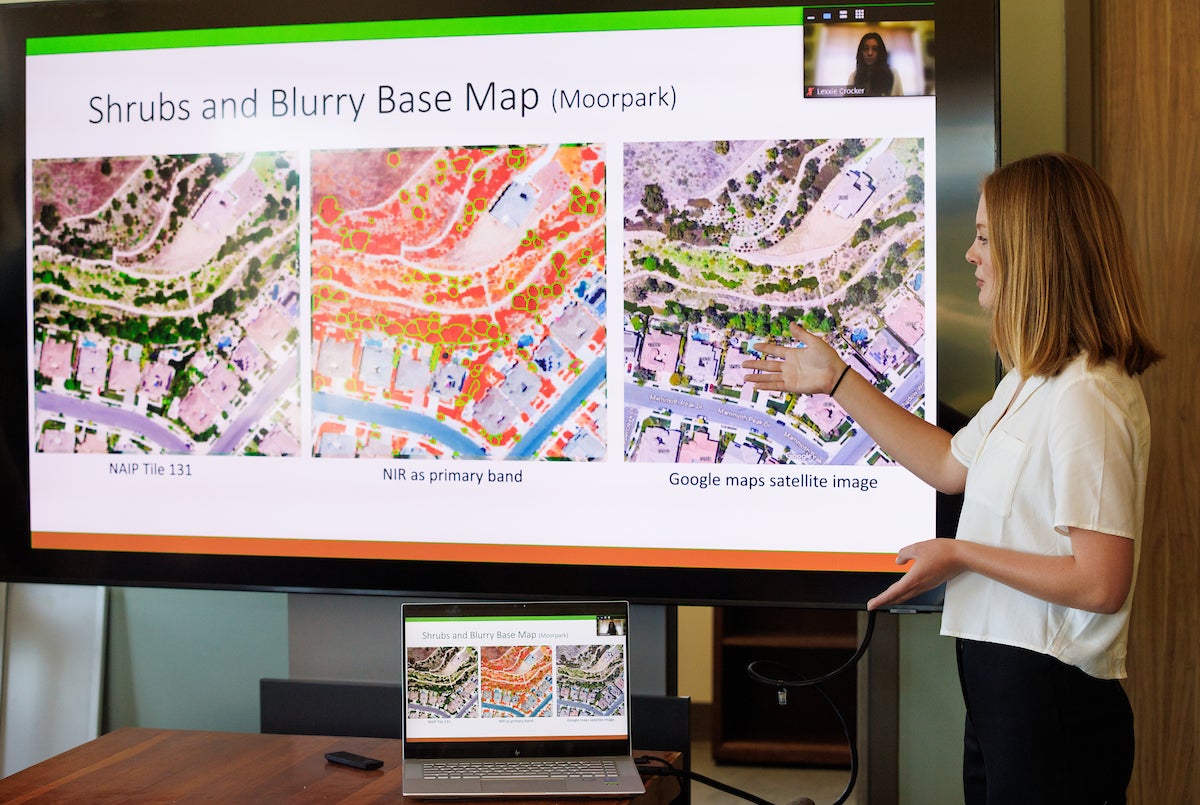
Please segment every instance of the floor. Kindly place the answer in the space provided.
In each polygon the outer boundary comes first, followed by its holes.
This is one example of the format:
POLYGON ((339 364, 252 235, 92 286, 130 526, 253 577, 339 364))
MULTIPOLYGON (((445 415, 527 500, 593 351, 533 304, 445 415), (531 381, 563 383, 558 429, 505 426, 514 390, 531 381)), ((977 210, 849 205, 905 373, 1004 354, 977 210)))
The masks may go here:
MULTIPOLYGON (((703 775, 777 805, 787 805, 802 797, 807 797, 819 805, 829 805, 837 800, 844 790, 849 778, 849 769, 836 769, 725 764, 718 765, 712 761, 710 744, 701 740, 692 744, 692 772, 703 775)), ((691 800, 694 805, 729 805, 748 802, 743 798, 726 793, 693 779, 691 800)), ((855 803, 853 794, 848 802, 855 803)))

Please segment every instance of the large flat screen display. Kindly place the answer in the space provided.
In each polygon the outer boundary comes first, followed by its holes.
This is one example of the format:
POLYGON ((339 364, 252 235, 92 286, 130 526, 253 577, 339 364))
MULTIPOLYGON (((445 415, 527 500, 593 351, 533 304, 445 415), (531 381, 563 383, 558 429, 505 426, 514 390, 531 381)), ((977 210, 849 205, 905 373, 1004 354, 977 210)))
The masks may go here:
POLYGON ((10 521, 5 571, 10 578, 466 594, 617 595, 638 600, 762 600, 859 605, 892 573, 897 548, 939 532, 936 495, 894 461, 829 397, 760 392, 744 381, 756 342, 785 339, 793 321, 827 336, 851 367, 910 412, 938 418, 942 280, 960 269, 970 227, 941 251, 939 205, 952 170, 966 177, 968 199, 994 157, 991 4, 957 2, 805 7, 567 9, 438 7, 441 18, 398 18, 395 4, 298 6, 120 2, 28 6, 5 13, 4 188, 5 433, 10 521), (976 129, 951 121, 972 91, 976 129), (974 32, 963 7, 979 5, 974 32))

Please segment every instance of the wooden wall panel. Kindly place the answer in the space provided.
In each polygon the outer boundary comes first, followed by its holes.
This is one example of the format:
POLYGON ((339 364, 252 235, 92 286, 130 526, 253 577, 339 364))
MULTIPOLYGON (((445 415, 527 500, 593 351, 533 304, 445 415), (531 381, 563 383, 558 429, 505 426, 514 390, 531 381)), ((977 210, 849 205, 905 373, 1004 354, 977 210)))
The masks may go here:
POLYGON ((1153 421, 1153 446, 1143 550, 1131 627, 1128 690, 1134 707, 1138 746, 1130 802, 1141 805, 1200 802, 1200 468, 1200 46, 1200 3, 1194 0, 1094 0, 1095 162, 1119 196, 1146 281, 1149 309, 1169 359, 1145 374, 1144 383, 1153 421))

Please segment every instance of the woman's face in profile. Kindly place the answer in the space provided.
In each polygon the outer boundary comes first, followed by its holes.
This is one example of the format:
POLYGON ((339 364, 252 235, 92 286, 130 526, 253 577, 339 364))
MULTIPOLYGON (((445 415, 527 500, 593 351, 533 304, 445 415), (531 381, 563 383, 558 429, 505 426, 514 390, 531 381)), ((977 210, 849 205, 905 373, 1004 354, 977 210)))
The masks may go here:
POLYGON ((979 292, 978 302, 985 310, 991 310, 995 302, 996 291, 995 284, 995 274, 992 264, 990 247, 987 209, 984 197, 980 195, 976 218, 976 235, 966 254, 966 260, 976 268, 974 274, 979 292))

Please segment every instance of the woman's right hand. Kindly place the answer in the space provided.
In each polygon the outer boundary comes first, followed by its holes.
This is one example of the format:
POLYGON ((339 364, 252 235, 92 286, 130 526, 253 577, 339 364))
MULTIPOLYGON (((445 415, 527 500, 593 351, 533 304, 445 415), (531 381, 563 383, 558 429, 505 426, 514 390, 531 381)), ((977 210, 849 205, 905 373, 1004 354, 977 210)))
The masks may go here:
POLYGON ((762 354, 764 358, 745 361, 742 366, 757 373, 746 376, 745 381, 767 391, 783 391, 802 394, 828 394, 847 365, 837 353, 823 338, 806 330, 798 324, 792 323, 789 330, 792 337, 804 346, 788 347, 768 342, 753 343, 752 348, 762 354))

